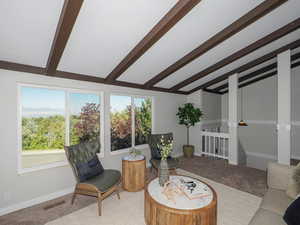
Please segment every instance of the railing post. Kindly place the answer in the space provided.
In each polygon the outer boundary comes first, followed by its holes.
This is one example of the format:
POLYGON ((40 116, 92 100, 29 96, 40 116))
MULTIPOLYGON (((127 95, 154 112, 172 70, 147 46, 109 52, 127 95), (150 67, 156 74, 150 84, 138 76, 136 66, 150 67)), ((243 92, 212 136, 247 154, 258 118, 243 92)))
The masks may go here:
POLYGON ((238 163, 238 136, 237 132, 238 114, 238 106, 237 108, 238 102, 238 74, 235 74, 229 77, 229 115, 228 125, 229 127, 229 145, 228 154, 229 163, 235 165, 239 164, 238 163))
POLYGON ((278 122, 277 126, 278 134, 278 162, 282 164, 290 165, 291 151, 291 52, 292 51, 288 50, 278 55, 278 85, 278 122))

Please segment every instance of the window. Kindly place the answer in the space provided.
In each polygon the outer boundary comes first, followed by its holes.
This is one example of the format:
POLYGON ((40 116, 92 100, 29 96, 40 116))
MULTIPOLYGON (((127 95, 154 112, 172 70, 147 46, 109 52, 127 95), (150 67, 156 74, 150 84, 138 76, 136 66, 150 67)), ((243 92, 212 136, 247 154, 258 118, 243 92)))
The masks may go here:
POLYGON ((70 101, 70 145, 74 145, 79 143, 82 141, 86 141, 90 140, 99 139, 100 141, 100 101, 99 96, 94 94, 78 93, 70 93, 69 97, 70 101))
POLYGON ((37 87, 22 85, 20 87, 20 106, 21 127, 20 150, 21 154, 20 159, 20 168, 24 170, 43 167, 51 165, 56 165, 65 161, 64 145, 73 145, 84 141, 96 139, 102 142, 100 117, 101 113, 100 102, 101 99, 99 94, 80 91, 76 91, 65 89, 56 89, 48 87, 37 87))
POLYGON ((129 148, 147 143, 147 139, 149 134, 151 134, 152 124, 152 117, 151 100, 150 98, 136 97, 127 96, 111 95, 110 100, 111 109, 110 113, 111 121, 111 151, 115 151, 123 149, 129 148))

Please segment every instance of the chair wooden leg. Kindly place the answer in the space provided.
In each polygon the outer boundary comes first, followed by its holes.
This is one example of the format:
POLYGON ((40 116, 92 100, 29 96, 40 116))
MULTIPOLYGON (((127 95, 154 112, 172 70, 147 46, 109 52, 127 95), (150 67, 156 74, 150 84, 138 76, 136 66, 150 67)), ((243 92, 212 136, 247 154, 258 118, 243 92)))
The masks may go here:
POLYGON ((74 203, 74 201, 76 197, 76 192, 74 192, 72 196, 71 205, 75 204, 74 203))
POLYGON ((102 213, 102 198, 101 193, 98 193, 97 202, 98 200, 98 211, 100 217, 102 213))
POLYGON ((118 199, 120 199, 120 187, 121 189, 120 185, 118 185, 115 192, 116 192, 118 199))
POLYGON ((74 202, 74 201, 76 197, 76 186, 74 192, 72 196, 71 203, 73 206, 74 202))

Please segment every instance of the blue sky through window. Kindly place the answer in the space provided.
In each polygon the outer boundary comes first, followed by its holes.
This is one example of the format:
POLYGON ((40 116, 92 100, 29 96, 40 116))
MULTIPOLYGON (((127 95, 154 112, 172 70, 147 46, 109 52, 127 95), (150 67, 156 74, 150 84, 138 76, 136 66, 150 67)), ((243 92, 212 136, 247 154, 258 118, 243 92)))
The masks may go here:
MULTIPOLYGON (((22 106, 23 116, 28 117, 33 117, 57 115, 65 115, 65 96, 66 92, 62 90, 57 90, 44 88, 26 87, 22 87, 21 90, 22 106)), ((72 114, 79 114, 83 106, 87 103, 93 103, 100 104, 99 95, 95 94, 83 93, 70 93, 70 110, 72 114)))
POLYGON ((23 116, 33 117, 44 116, 58 115, 63 115, 65 110, 65 91, 47 89, 45 88, 40 88, 22 87, 21 90, 23 116))
POLYGON ((99 95, 94 94, 80 93, 71 93, 70 96, 70 110, 71 114, 75 115, 80 113, 81 112, 81 108, 87 104, 87 103, 91 103, 100 104, 99 99, 99 95))
POLYGON ((127 96, 124 96, 112 95, 110 98, 111 111, 114 112, 119 112, 126 109, 126 107, 131 105, 131 97, 127 96))

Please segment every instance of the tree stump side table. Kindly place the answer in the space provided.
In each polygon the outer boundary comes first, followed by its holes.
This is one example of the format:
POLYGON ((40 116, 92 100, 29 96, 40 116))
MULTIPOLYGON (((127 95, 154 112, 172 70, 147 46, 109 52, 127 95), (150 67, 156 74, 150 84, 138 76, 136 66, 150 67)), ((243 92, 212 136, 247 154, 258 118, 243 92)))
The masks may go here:
POLYGON ((175 179, 182 179, 196 182, 200 187, 204 187, 211 193, 209 197, 201 199, 190 200, 182 194, 176 198, 176 202, 171 201, 166 198, 162 192, 163 188, 159 186, 158 177, 149 182, 145 190, 145 203, 144 201, 145 206, 144 210, 145 222, 148 225, 217 225, 217 197, 216 193, 212 187, 205 183, 200 181, 195 178, 184 176, 180 176, 170 176, 170 180, 175 179))
POLYGON ((144 189, 146 180, 146 161, 144 155, 139 155, 141 156, 133 157, 129 156, 123 157, 122 162, 122 185, 123 189, 129 192, 136 192, 144 189))

